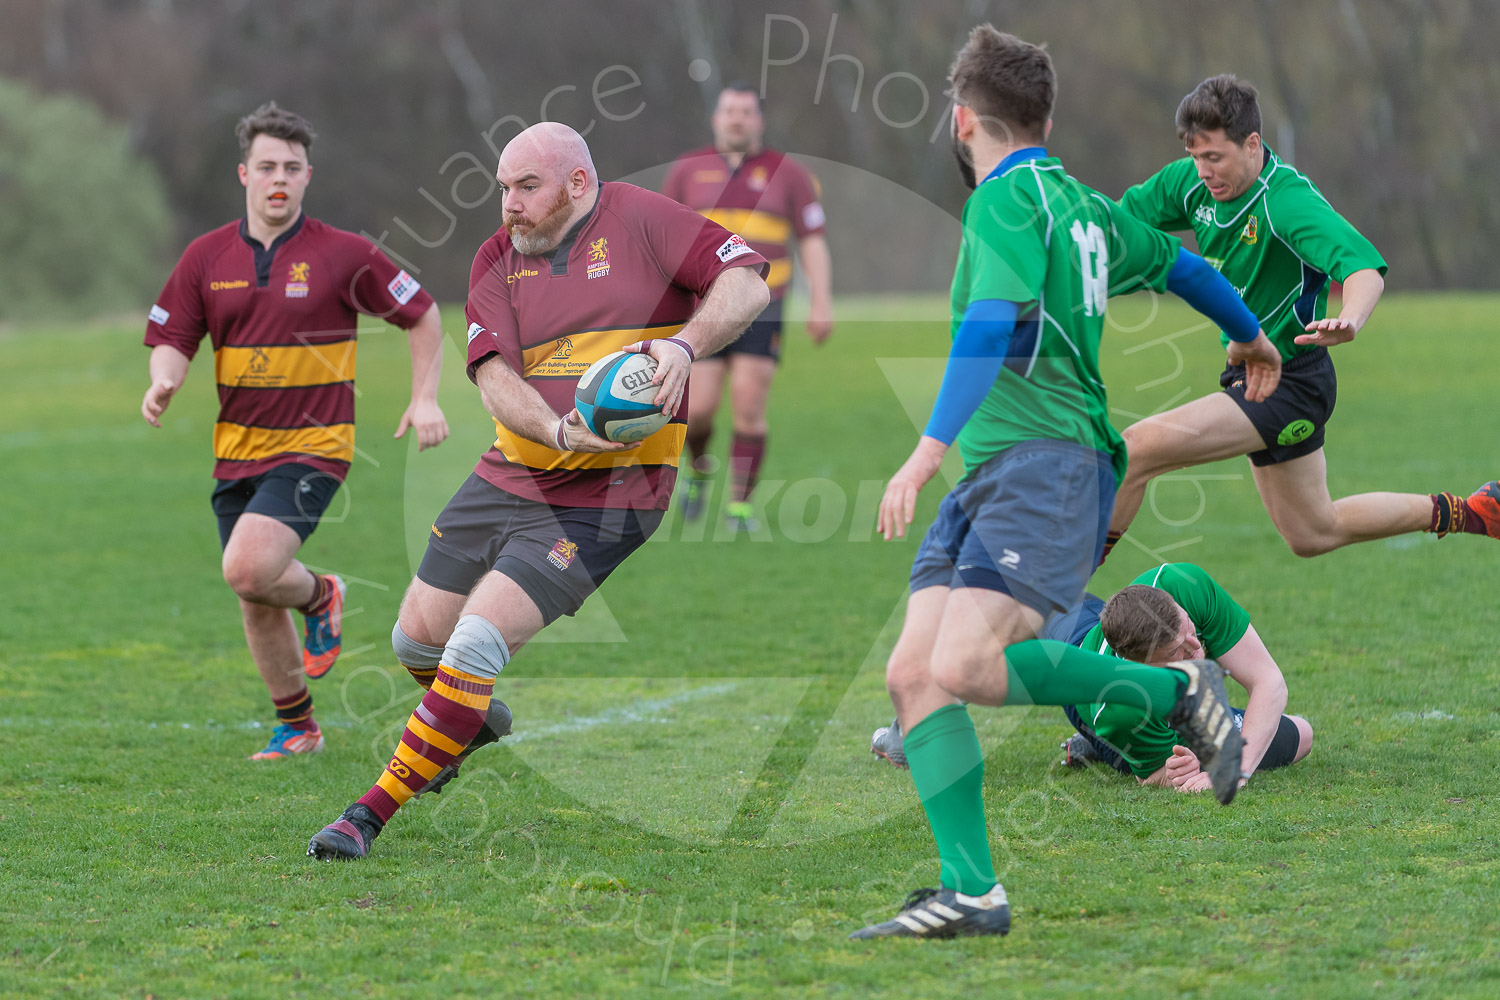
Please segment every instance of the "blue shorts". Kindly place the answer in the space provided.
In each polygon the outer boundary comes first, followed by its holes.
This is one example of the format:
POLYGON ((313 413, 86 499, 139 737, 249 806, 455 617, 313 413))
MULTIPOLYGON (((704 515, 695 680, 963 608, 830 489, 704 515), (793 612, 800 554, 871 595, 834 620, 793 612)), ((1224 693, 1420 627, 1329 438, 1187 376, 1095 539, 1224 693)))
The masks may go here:
POLYGON ((1081 444, 1055 440, 1034 440, 1011 447, 975 469, 947 495, 914 560, 910 586, 912 592, 934 586, 983 588, 1005 593, 1045 616, 1070 609, 1080 598, 1102 554, 1117 488, 1110 455, 1081 444))

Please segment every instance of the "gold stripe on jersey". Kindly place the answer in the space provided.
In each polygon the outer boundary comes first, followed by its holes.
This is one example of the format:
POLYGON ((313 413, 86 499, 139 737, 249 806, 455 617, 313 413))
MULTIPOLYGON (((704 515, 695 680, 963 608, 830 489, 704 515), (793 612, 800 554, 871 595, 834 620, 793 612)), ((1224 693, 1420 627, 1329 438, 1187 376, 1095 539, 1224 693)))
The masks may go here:
POLYGON ((215 352, 216 381, 222 386, 250 388, 290 388, 322 385, 350 381, 355 378, 356 340, 348 339, 331 343, 272 347, 230 346, 222 347, 215 352))
POLYGON ((560 452, 517 436, 496 421, 497 436, 494 445, 508 462, 539 471, 605 469, 635 465, 652 466, 668 465, 676 468, 685 441, 686 424, 672 423, 644 439, 636 450, 624 453, 602 453, 560 452))
POLYGON ((750 242, 785 244, 791 238, 792 226, 789 220, 767 212, 755 209, 713 208, 703 213, 706 217, 750 242))
POLYGON ((582 332, 568 335, 524 349, 522 353, 523 377, 565 377, 580 378, 594 362, 628 345, 646 339, 674 337, 683 329, 683 324, 669 324, 647 328, 622 328, 582 332))
POLYGON ((274 429, 219 422, 214 426, 214 455, 220 461, 255 461, 286 453, 309 454, 351 463, 354 456, 354 424, 346 423, 317 427, 274 429))
POLYGON ((790 281, 792 273, 792 262, 788 257, 769 261, 768 271, 765 280, 768 287, 773 290, 782 287, 790 281))

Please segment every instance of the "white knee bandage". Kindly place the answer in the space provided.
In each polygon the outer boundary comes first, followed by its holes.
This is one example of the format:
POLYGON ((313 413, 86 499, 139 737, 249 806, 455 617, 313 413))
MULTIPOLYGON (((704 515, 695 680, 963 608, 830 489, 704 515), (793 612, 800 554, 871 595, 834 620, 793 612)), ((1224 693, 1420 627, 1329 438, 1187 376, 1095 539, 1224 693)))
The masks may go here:
POLYGON ((402 629, 399 622, 393 628, 391 637, 392 647, 399 663, 406 667, 416 669, 434 669, 439 666, 444 647, 427 645, 411 639, 402 629))
POLYGON ((447 666, 476 676, 493 678, 499 674, 510 658, 508 647, 500 632, 491 622, 479 615, 466 615, 459 620, 443 652, 442 661, 447 666))

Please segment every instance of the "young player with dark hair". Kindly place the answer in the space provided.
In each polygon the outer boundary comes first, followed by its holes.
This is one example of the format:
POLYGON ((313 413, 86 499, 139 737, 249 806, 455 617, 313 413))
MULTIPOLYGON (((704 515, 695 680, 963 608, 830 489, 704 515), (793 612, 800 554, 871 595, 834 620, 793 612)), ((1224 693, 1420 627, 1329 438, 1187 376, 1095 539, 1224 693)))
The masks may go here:
POLYGON ((1349 544, 1418 531, 1500 536, 1500 486, 1490 481, 1466 499, 1445 491, 1432 494, 1367 493, 1333 500, 1328 492, 1324 436, 1336 402, 1337 380, 1328 347, 1352 340, 1368 320, 1383 292, 1386 264, 1374 247, 1330 205, 1310 179, 1281 159, 1261 140, 1262 121, 1255 88, 1229 74, 1206 79, 1179 104, 1176 129, 1189 154, 1126 192, 1120 203, 1128 213, 1162 231, 1193 231, 1203 256, 1241 292, 1283 358, 1283 381, 1274 399, 1260 403, 1247 398, 1243 368, 1228 363, 1219 379, 1224 390, 1142 420, 1124 430, 1130 466, 1120 487, 1105 554, 1123 535, 1141 506, 1149 480, 1168 471, 1247 454, 1257 489, 1276 528, 1297 556, 1312 557, 1349 544), (1339 316, 1326 316, 1330 279, 1344 283, 1339 316))
POLYGON ((1276 388, 1280 357, 1226 281, 1172 238, 1140 223, 1076 180, 1041 146, 1050 130, 1056 80, 1045 49, 984 25, 974 29, 952 67, 954 147, 965 182, 976 187, 963 209, 963 238, 952 288, 953 346, 933 415, 913 454, 890 481, 880 504, 878 526, 887 539, 905 535, 920 489, 936 474, 950 444, 960 444, 966 474, 943 503, 914 560, 905 622, 887 666, 887 686, 906 737, 905 752, 941 858, 942 886, 913 892, 893 919, 858 930, 853 937, 1004 934, 1011 923, 1007 898, 993 871, 982 798, 983 760, 966 704, 1078 704, 1109 696, 1141 708, 1172 706, 1168 716, 1203 763, 1222 803, 1232 799, 1240 776, 1240 739, 1230 719, 1222 670, 1210 661, 1188 658, 1159 667, 1127 662, 1035 637, 1049 614, 1070 608, 1080 597, 1102 550, 1116 483, 1124 470, 1124 445, 1110 423, 1097 357, 1109 295, 1147 288, 1176 292, 1230 333, 1229 359, 1249 364, 1251 398, 1265 398, 1276 388))
POLYGON ((213 436, 216 487, 212 499, 223 549, 223 577, 239 598, 247 644, 275 705, 278 722, 268 745, 251 759, 267 760, 320 750, 324 744, 304 678, 325 676, 339 654, 345 584, 338 576, 312 573, 295 558, 347 475, 354 452, 356 326, 360 314, 377 316, 409 331, 412 364, 411 399, 394 436, 415 428, 421 450, 441 443, 449 432, 437 400, 442 336, 438 308, 415 280, 362 238, 306 216, 301 205, 312 174, 309 153, 314 134, 305 120, 271 102, 240 121, 237 130, 242 156, 237 174, 245 191, 245 216, 196 239, 187 248, 150 313, 145 342, 151 349, 149 387, 140 406, 144 420, 156 427, 181 385, 205 333, 211 338, 220 410, 213 436), (301 610, 306 623, 300 640, 288 609, 301 610))

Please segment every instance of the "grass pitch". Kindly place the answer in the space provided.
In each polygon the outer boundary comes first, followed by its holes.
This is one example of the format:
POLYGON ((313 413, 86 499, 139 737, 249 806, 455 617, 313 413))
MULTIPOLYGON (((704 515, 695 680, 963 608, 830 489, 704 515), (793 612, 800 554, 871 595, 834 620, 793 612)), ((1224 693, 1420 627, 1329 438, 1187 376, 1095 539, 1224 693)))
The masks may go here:
MULTIPOLYGON (((942 302, 845 300, 833 342, 816 351, 794 330, 773 397, 762 537, 727 542, 714 520, 685 526, 674 515, 583 612, 522 652, 495 689, 515 709, 517 735, 478 755, 448 792, 401 811, 363 864, 319 865, 303 857, 306 839, 372 783, 417 695, 387 646, 390 624, 432 518, 489 440, 488 424, 450 343, 443 399, 455 436, 434 453, 390 439, 408 385, 404 337, 375 327, 361 345, 360 458, 304 559, 352 580, 344 659, 313 690, 329 744, 323 755, 266 765, 244 759, 265 742, 271 715, 219 571, 209 492, 212 377, 206 351, 158 432, 137 416, 147 360, 136 325, 27 330, 0 336, 8 392, 0 400, 0 657, 7 683, 0 719, 7 759, 0 785, 0 995, 22 997, 939 996, 1492 997, 1500 992, 1496 778, 1500 742, 1494 542, 1409 536, 1301 562, 1275 536, 1241 460, 1182 474, 1159 486, 1130 537, 1093 582, 1108 594, 1162 555, 1201 562, 1244 604, 1290 680, 1291 708, 1316 726, 1313 755, 1293 769, 1257 777, 1231 807, 1056 766, 1067 725, 1056 709, 977 710, 996 863, 1014 904, 1014 931, 1004 940, 852 943, 845 936, 938 875, 935 854, 908 777, 866 754, 869 732, 889 719, 881 672, 898 624, 914 542, 884 544, 871 531, 881 483, 904 460, 935 392, 947 338, 942 302)), ((1331 491, 1469 489, 1494 475, 1495 297, 1392 295, 1357 342, 1335 349, 1343 393, 1328 439, 1331 491)), ((1120 422, 1216 389, 1220 351, 1186 309, 1139 300, 1115 304, 1104 367, 1120 422)), ((926 492, 916 528, 925 528, 942 490, 926 492)))

